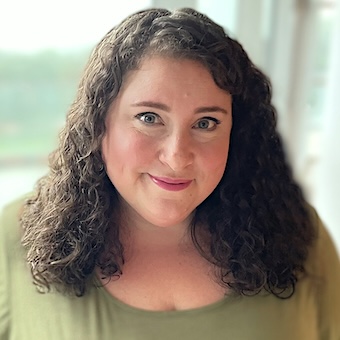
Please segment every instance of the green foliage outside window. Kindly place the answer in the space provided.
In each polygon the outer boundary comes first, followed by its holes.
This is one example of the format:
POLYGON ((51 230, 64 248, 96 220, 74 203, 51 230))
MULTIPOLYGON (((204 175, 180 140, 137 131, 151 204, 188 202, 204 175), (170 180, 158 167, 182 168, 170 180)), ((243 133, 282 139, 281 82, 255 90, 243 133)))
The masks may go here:
POLYGON ((90 52, 86 50, 61 54, 51 50, 32 54, 5 53, 0 51, 0 162, 22 159, 31 160, 38 158, 45 158, 54 146, 57 139, 58 131, 64 122, 66 113, 75 95, 80 76, 90 52))

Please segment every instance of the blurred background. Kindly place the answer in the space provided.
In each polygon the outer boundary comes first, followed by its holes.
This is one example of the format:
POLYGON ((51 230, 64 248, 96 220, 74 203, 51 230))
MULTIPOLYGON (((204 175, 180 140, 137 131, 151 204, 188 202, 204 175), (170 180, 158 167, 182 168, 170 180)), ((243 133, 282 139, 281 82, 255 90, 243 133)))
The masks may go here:
POLYGON ((296 178, 303 188, 307 198, 317 209, 340 250, 340 118, 339 114, 340 76, 340 21, 339 0, 127 0, 123 1, 105 0, 86 2, 79 0, 61 0, 54 2, 39 0, 14 0, 1 3, 0 19, 0 209, 9 201, 33 189, 35 181, 47 171, 47 156, 56 145, 59 131, 64 122, 66 113, 75 95, 78 82, 90 52, 106 32, 132 12, 151 7, 163 7, 171 9, 182 7, 193 7, 206 14, 225 28, 232 36, 240 41, 251 58, 271 79, 273 86, 273 100, 278 112, 280 131, 296 178))

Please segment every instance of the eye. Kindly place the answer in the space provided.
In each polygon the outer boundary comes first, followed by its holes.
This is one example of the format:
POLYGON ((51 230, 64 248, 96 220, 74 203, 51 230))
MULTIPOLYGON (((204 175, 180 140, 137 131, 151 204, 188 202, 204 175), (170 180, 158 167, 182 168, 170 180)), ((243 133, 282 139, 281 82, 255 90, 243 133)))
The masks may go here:
POLYGON ((220 125, 220 121, 218 119, 211 117, 204 117, 198 121, 194 126, 194 128, 203 130, 210 131, 214 130, 219 123, 220 125))
POLYGON ((161 118, 157 114, 150 112, 146 112, 138 114, 135 117, 139 120, 148 125, 159 124, 161 123, 161 118))

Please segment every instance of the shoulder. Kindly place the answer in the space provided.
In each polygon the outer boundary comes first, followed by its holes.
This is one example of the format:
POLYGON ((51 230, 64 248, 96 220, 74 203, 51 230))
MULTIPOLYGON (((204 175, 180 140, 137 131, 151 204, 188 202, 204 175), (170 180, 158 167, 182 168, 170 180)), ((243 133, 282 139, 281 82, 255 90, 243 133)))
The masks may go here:
POLYGON ((322 221, 314 208, 310 207, 309 208, 312 223, 315 230, 315 239, 310 249, 309 255, 307 263, 307 269, 314 274, 320 274, 317 276, 327 273, 328 268, 333 265, 333 269, 335 269, 334 274, 336 274, 336 270, 340 265, 339 257, 338 252, 331 236, 327 228, 322 221), (323 264, 328 263, 326 267, 323 264))
POLYGON ((316 293, 316 297, 318 313, 318 319, 320 331, 320 339, 331 340, 340 339, 340 278, 340 263, 338 251, 329 232, 318 215, 314 208, 310 208, 312 220, 316 230, 316 236, 315 241, 310 250, 306 267, 307 274, 311 277, 316 293))
POLYGON ((9 330, 10 316, 9 291, 10 291, 10 271, 11 265, 10 261, 14 258, 10 252, 20 242, 19 223, 19 216, 20 206, 22 206, 22 200, 17 200, 4 207, 0 214, 0 339, 7 338, 9 330))
POLYGON ((2 210, 0 214, 0 339, 6 338, 7 340, 10 321, 10 298, 9 298, 11 287, 11 279, 18 257, 21 253, 21 236, 22 234, 20 230, 20 215, 27 195, 16 200, 6 205, 2 210))
POLYGON ((3 244, 7 244, 7 248, 11 244, 16 243, 20 240, 21 236, 20 227, 20 218, 24 205, 26 199, 30 195, 25 195, 7 204, 2 210, 0 214, 0 233, 1 237, 0 242, 3 244))
MULTIPOLYGON (((23 235, 23 229, 22 231, 20 220, 23 210, 26 199, 31 196, 27 194, 9 203, 1 210, 0 215, 0 268, 1 276, 6 277, 3 273, 6 267, 11 269, 13 265, 20 257, 21 261, 24 255, 23 250, 21 243, 21 239, 23 235)), ((12 274, 12 270, 9 270, 8 274, 12 274)))
POLYGON ((7 276, 4 273, 5 267, 10 268, 12 264, 17 258, 19 254, 22 255, 21 238, 23 234, 21 228, 20 222, 20 218, 26 199, 30 195, 25 195, 9 203, 1 210, 0 215, 0 269, 2 278, 7 276))

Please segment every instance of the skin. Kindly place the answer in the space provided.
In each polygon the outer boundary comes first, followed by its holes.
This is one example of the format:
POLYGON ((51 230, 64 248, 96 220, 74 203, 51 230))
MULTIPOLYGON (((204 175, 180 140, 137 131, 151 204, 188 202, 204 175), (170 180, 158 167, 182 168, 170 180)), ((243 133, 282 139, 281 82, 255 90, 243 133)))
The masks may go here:
POLYGON ((107 174, 121 196, 122 209, 127 217, 133 220, 135 225, 143 225, 147 228, 162 227, 182 228, 188 225, 193 211, 215 188, 223 175, 227 162, 232 121, 232 99, 230 94, 218 87, 207 69, 198 62, 190 60, 178 60, 162 57, 152 57, 144 60, 138 69, 129 72, 117 97, 110 107, 106 122, 106 133, 102 142, 102 152, 107 174), (159 186, 153 176, 160 177, 166 181, 180 180, 178 182, 190 183, 185 189, 177 191, 168 190, 159 186))
POLYGON ((106 133, 102 142, 102 153, 108 175, 120 195, 122 218, 120 222, 120 236, 124 249, 125 262, 122 274, 118 281, 101 279, 107 291, 113 296, 129 305, 139 308, 151 310, 180 310, 200 307, 217 301, 224 297, 227 291, 215 282, 214 267, 199 254, 187 232, 192 215, 196 208, 215 188, 221 179, 227 163, 230 135, 232 124, 232 100, 231 95, 217 86, 209 72, 202 64, 191 60, 178 60, 161 57, 153 57, 144 60, 138 70, 131 71, 127 76, 119 93, 109 110, 106 123, 106 133), (168 185, 155 180, 153 176, 177 183, 168 185))

